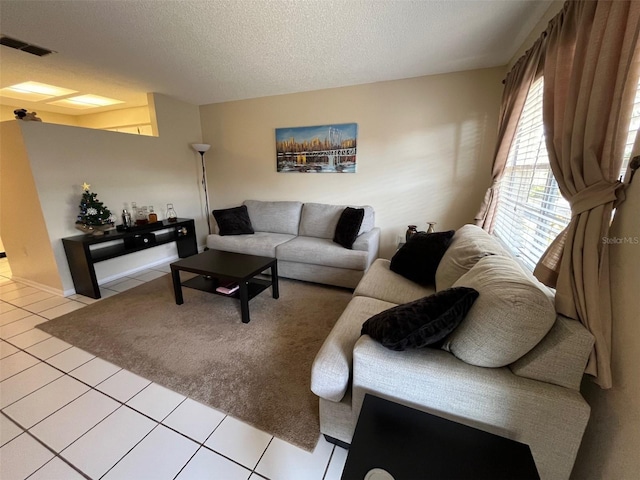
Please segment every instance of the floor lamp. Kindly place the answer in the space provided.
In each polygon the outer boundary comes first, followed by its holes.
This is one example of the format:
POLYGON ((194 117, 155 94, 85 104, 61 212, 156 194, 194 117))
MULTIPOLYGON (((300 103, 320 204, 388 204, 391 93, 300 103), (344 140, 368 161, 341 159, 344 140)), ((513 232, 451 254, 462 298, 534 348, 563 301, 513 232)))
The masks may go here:
POLYGON ((206 169, 204 157, 205 152, 209 150, 211 146, 208 144, 191 144, 191 147, 200 154, 201 158, 202 168, 202 184, 204 192, 206 209, 206 216, 209 234, 212 233, 211 229, 210 220, 209 201, 207 183, 206 169))

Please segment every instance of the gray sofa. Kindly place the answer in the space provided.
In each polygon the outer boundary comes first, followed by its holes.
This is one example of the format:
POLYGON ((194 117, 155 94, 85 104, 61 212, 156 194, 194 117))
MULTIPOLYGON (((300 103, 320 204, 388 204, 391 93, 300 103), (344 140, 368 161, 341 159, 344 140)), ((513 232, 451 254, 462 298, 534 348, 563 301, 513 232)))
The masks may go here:
POLYGON ((333 242, 336 225, 345 206, 291 201, 277 201, 271 202, 248 200, 242 203, 246 206, 255 234, 221 236, 217 233, 208 235, 206 244, 208 248, 226 251, 272 257, 278 258, 278 274, 283 277, 350 288, 354 288, 372 263, 377 258, 379 245, 380 229, 375 226, 375 214, 373 208, 369 206, 357 207, 366 210, 358 236, 351 250, 333 242))
POLYGON ((365 393, 369 393, 530 445, 541 479, 568 479, 590 414, 590 408, 578 391, 594 338, 579 322, 556 315, 552 302, 553 294, 517 263, 494 238, 476 226, 466 225, 457 231, 436 272, 435 286, 421 286, 391 271, 389 260, 377 259, 357 286, 352 299, 332 330, 317 355, 312 368, 311 389, 320 399, 320 424, 322 433, 341 442, 350 443, 365 393), (442 349, 427 348, 399 351, 389 350, 367 335, 361 335, 361 325, 370 317, 386 309, 423 297, 453 286, 463 286, 477 289, 479 295, 466 317, 447 339, 442 349))

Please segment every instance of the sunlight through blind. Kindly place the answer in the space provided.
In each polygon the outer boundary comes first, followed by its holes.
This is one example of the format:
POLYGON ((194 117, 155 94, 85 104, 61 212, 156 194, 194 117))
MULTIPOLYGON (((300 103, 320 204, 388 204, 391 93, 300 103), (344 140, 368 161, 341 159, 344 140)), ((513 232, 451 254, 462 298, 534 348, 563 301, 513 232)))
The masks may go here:
MULTIPOLYGON (((542 109, 543 79, 539 78, 530 88, 508 157, 503 178, 500 184, 500 191, 494 232, 528 268, 533 269, 544 252, 555 238, 568 225, 571 215, 569 203, 562 197, 550 167, 543 132, 542 109)), ((640 123, 640 83, 635 98, 623 164, 623 168, 627 167, 640 123)))

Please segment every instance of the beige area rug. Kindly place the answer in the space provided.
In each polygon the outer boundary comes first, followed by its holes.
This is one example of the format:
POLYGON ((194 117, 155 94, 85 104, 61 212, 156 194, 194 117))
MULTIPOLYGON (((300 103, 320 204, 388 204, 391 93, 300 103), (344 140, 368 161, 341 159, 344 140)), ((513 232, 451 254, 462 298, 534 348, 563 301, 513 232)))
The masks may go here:
POLYGON ((280 279, 280 299, 271 298, 271 288, 265 291, 249 302, 251 321, 247 324, 241 323, 239 301, 183 287, 184 305, 175 304, 170 274, 39 325, 40 329, 71 344, 166 387, 224 412, 275 436, 310 451, 314 448, 319 437, 318 399, 310 390, 310 374, 312 362, 322 343, 351 298, 350 290, 284 279, 280 279))

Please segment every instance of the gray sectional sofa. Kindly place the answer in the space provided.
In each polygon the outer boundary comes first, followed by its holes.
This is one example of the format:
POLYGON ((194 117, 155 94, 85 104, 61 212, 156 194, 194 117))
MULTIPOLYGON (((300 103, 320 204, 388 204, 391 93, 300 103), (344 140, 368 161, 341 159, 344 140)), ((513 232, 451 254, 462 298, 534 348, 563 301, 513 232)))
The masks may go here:
POLYGON ((350 288, 354 288, 372 263, 377 258, 379 245, 380 229, 375 226, 375 214, 373 208, 369 206, 357 207, 365 210, 363 221, 351 250, 333 242, 336 226, 345 206, 291 201, 265 201, 247 200, 242 204, 246 206, 255 234, 221 236, 217 233, 208 235, 206 244, 208 248, 226 251, 272 257, 278 258, 278 274, 283 277, 350 288))
POLYGON ((391 271, 389 260, 377 259, 359 283, 350 302, 319 351, 312 367, 311 389, 320 399, 321 433, 340 442, 350 443, 365 394, 369 393, 530 445, 541 479, 568 479, 590 414, 590 407, 578 391, 594 338, 579 322, 556 315, 552 302, 553 294, 517 263, 494 238, 476 226, 467 225, 456 231, 451 244, 437 267, 434 286, 419 285, 391 271), (394 306, 412 301, 453 286, 472 287, 480 294, 462 322, 447 339, 442 349, 423 348, 400 351, 389 350, 367 335, 361 335, 362 324, 370 317, 394 306))

